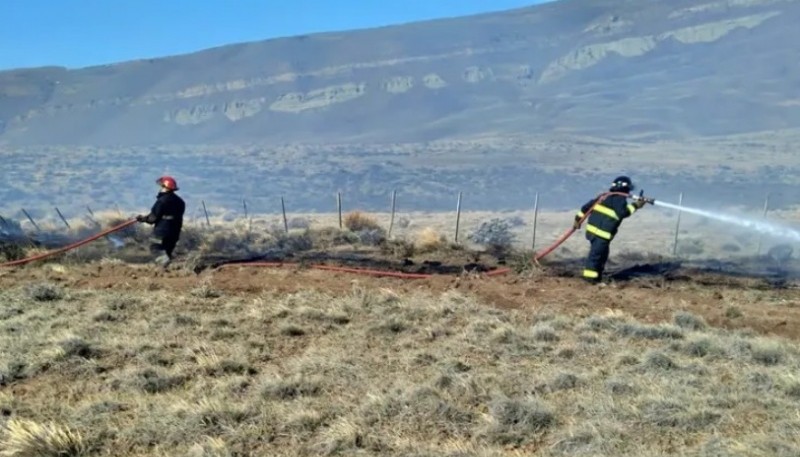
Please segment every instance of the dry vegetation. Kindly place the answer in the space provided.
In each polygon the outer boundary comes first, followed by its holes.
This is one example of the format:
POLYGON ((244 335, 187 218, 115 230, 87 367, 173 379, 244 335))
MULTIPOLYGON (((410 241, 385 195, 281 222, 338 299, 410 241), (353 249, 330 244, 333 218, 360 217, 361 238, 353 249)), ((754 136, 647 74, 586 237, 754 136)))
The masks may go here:
POLYGON ((670 323, 644 324, 618 313, 598 312, 585 318, 539 312, 502 310, 485 306, 472 295, 455 291, 398 293, 389 289, 353 286, 348 294, 332 294, 325 291, 230 293, 207 279, 187 292, 143 289, 132 294, 110 290, 66 289, 51 283, 27 283, 0 292, 0 456, 152 455, 175 456, 308 455, 488 456, 497 455, 593 456, 728 455, 797 456, 800 427, 800 351, 791 341, 765 338, 748 331, 728 332, 712 328, 699 316, 679 311, 670 323))
MULTIPOLYGON (((189 256, 195 262, 199 256, 244 256, 276 249, 323 250, 340 249, 344 247, 380 248, 383 253, 398 257, 437 254, 447 255, 454 246, 455 213, 402 212, 396 215, 392 233, 388 234, 390 214, 353 211, 344 216, 341 230, 335 213, 290 214, 287 222, 289 233, 285 233, 281 215, 257 214, 245 220, 235 212, 211 218, 211 227, 205 226, 205 219, 188 217, 178 251, 178 255, 189 256)), ((767 253, 772 247, 784 243, 748 231, 688 214, 683 214, 676 255, 683 260, 699 260, 710 259, 737 260, 767 253)), ((460 222, 459 244, 462 249, 503 253, 509 246, 526 252, 532 247, 533 211, 491 212, 463 212, 460 222), (506 232, 500 233, 486 228, 502 228, 506 232), (493 239, 501 242, 500 249, 492 243, 493 239)), ((625 222, 614 242, 612 258, 648 255, 672 257, 676 212, 648 206, 645 210, 625 222)), ((139 226, 112 238, 131 242, 121 249, 110 241, 97 243, 70 254, 70 258, 81 261, 110 257, 136 262, 147 258, 146 242, 150 226, 139 226)), ((98 212, 92 221, 85 219, 69 220, 73 230, 67 232, 61 223, 40 223, 43 233, 37 233, 26 221, 21 224, 33 238, 44 237, 50 241, 49 247, 58 246, 89 235, 123 220, 116 212, 98 212)), ((575 211, 541 213, 538 218, 536 249, 543 249, 570 227, 575 211)), ((569 239, 551 257, 572 258, 585 255, 588 245, 580 232, 569 239)), ((31 252, 40 252, 44 247, 37 248, 4 245, 0 236, 0 261, 17 258, 31 252)), ((800 220, 800 212, 788 211, 770 211, 770 221, 793 228, 800 220)), ((733 208, 728 213, 758 219, 762 217, 760 213, 733 208)))
MULTIPOLYGON (((71 268, 99 280, 108 264, 147 259, 148 226, 137 226, 49 263, 5 278, 0 294, 0 456, 179 456, 312 455, 492 456, 497 455, 591 456, 729 455, 798 456, 800 425, 800 351, 794 341, 766 337, 749 330, 722 330, 710 326, 701 316, 679 310, 668 323, 644 323, 622 313, 601 311, 599 297, 570 286, 520 311, 503 309, 462 289, 406 288, 402 291, 357 282, 347 291, 311 287, 300 278, 301 292, 280 289, 289 279, 265 275, 257 287, 230 289, 214 282, 215 275, 196 276, 183 272, 171 278, 192 282, 189 288, 173 288, 147 279, 147 275, 169 279, 144 267, 128 273, 136 287, 101 289, 67 280, 71 268), (584 317, 540 311, 574 298, 595 311, 584 317)), ((390 258, 465 259, 477 254, 451 243, 434 224, 410 221, 403 235, 389 238, 376 217, 355 211, 346 216, 343 230, 301 217, 293 218, 287 234, 281 226, 236 223, 203 228, 188 224, 180 244, 181 264, 188 269, 210 259, 359 250, 390 258)), ((724 311, 724 319, 738 322, 753 311, 748 291, 737 290, 724 311)), ((503 227, 522 228, 510 218, 484 226, 482 239, 507 240, 503 227)), ((611 291, 645 299, 659 284, 657 279, 639 289, 611 291)), ((42 249, 7 245, 2 254, 13 259, 42 249)), ((692 300, 716 300, 722 293, 696 285, 692 300)), ((542 287, 562 287, 528 278, 523 297, 542 287)), ((774 293, 769 300, 796 307, 793 296, 774 293)), ((93 227, 78 227, 72 236, 81 236, 93 227)), ((686 242, 685 246, 703 250, 702 242, 686 242)))

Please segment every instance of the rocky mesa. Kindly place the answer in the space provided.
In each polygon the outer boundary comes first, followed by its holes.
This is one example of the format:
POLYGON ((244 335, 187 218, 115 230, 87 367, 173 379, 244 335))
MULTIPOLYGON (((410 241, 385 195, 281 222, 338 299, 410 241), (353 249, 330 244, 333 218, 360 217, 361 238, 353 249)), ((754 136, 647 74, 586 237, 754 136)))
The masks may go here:
POLYGON ((800 99, 796 95, 800 77, 800 27, 800 4, 795 0, 565 0, 499 13, 348 32, 322 34, 231 45, 192 54, 80 69, 40 68, 0 72, 0 145, 143 145, 147 144, 417 142, 518 134, 562 134, 644 139, 661 138, 675 139, 800 127, 800 99))

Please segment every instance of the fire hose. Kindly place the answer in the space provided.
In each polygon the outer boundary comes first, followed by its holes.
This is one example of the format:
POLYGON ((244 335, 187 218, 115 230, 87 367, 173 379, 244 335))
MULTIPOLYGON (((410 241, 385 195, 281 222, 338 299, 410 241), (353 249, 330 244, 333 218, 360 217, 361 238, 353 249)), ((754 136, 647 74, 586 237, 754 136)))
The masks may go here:
MULTIPOLYGON (((392 277, 406 279, 425 279, 440 275, 425 273, 412 273, 344 267, 316 264, 306 266, 313 269, 337 272, 350 273, 382 277, 392 277)), ((577 229, 573 226, 565 232, 552 244, 546 248, 536 253, 532 258, 535 263, 554 251, 573 235, 577 229)), ((220 265, 220 267, 243 266, 277 268, 295 266, 301 266, 297 263, 281 262, 234 262, 220 265)), ((512 268, 499 268, 483 273, 490 277, 503 275, 511 272, 512 268)), ((618 192, 606 192, 597 197, 595 204, 600 203, 613 194, 631 198, 630 194, 618 192)), ((653 199, 644 196, 642 192, 637 196, 633 196, 633 200, 642 200, 647 203, 654 203, 653 199)), ((582 225, 592 212, 594 204, 585 213, 579 221, 578 226, 582 225)))
MULTIPOLYGON (((132 219, 91 236, 87 238, 57 249, 26 258, 0 263, 0 267, 14 267, 24 265, 56 256, 78 248, 106 236, 124 229, 136 223, 136 219, 132 219)), ((427 273, 411 273, 336 266, 320 264, 314 264, 306 266, 311 269, 326 271, 357 274, 380 277, 390 277, 406 279, 424 279, 433 277, 438 275, 427 273)), ((533 261, 537 263, 556 249, 574 234, 577 229, 573 226, 559 237, 553 244, 533 255, 533 261)), ((290 266, 302 266, 298 263, 282 262, 232 262, 221 265, 220 267, 240 266, 280 268, 290 266)), ((511 268, 499 268, 483 273, 487 276, 498 276, 511 272, 511 268)), ((629 194, 614 192, 606 192, 597 197, 596 203, 600 203, 611 195, 619 195, 630 197, 629 194)), ((576 225, 580 226, 589 216, 592 212, 593 206, 583 216, 576 225)), ((652 199, 644 197, 640 194, 636 199, 642 199, 648 203, 654 203, 652 199)))
POLYGON ((136 220, 130 220, 123 223, 119 224, 87 238, 60 248, 30 257, 3 263, 0 263, 0 267, 12 267, 25 265, 33 262, 42 260, 59 255, 78 248, 108 235, 124 229, 136 223, 136 220))

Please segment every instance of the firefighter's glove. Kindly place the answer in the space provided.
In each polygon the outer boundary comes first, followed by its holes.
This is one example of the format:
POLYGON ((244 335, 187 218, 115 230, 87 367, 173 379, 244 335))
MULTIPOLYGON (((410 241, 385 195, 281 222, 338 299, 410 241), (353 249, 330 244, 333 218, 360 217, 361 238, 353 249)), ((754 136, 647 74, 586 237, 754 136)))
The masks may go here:
POLYGON ((142 215, 137 215, 135 219, 137 220, 135 221, 142 223, 146 221, 146 216, 142 215))
POLYGON ((578 230, 581 228, 581 219, 576 217, 573 223, 573 229, 578 230))
POLYGON ((645 206, 646 202, 647 203, 646 199, 642 198, 641 198, 634 200, 633 204, 635 208, 640 209, 645 206))

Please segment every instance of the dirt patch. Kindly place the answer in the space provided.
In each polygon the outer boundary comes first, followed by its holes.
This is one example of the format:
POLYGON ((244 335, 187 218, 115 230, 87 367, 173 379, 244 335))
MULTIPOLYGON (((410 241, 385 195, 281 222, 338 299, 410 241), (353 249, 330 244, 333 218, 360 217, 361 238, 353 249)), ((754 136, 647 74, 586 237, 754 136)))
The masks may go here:
POLYGON ((304 265, 315 264, 418 274, 431 274, 456 275, 466 272, 488 272, 506 264, 505 260, 488 255, 466 251, 450 251, 436 259, 421 257, 398 258, 381 254, 375 250, 364 249, 362 250, 318 251, 289 254, 278 252, 268 253, 263 255, 234 258, 227 256, 207 256, 194 262, 193 272, 198 273, 228 265, 256 262, 274 262, 304 265))
MULTIPOLYGON (((487 277, 475 274, 443 275, 424 279, 408 280, 372 277, 347 273, 309 270, 301 267, 265 268, 238 265, 206 270, 198 275, 180 268, 165 273, 149 266, 111 263, 68 267, 52 264, 0 271, 0 287, 13 287, 37 281, 49 281, 76 288, 135 290, 168 290, 185 294, 205 282, 229 294, 259 294, 269 291, 290 293, 309 288, 338 294, 350 291, 354 285, 371 288, 389 289, 399 293, 423 289, 435 292, 457 289, 474 294, 486 305, 524 310, 534 313, 562 313, 585 316, 608 310, 620 311, 646 322, 669 321, 677 311, 685 311, 701 316, 712 325, 730 329, 749 328, 761 334, 800 339, 800 290, 789 283, 776 285, 766 278, 740 278, 672 266, 666 272, 659 266, 638 267, 628 273, 628 279, 603 288, 586 284, 577 278, 567 276, 568 270, 562 266, 532 272, 524 276, 513 274, 496 277, 487 277)), ((355 260, 349 265, 364 267, 365 263, 355 260)), ((373 261, 365 266, 386 266, 373 261)))

